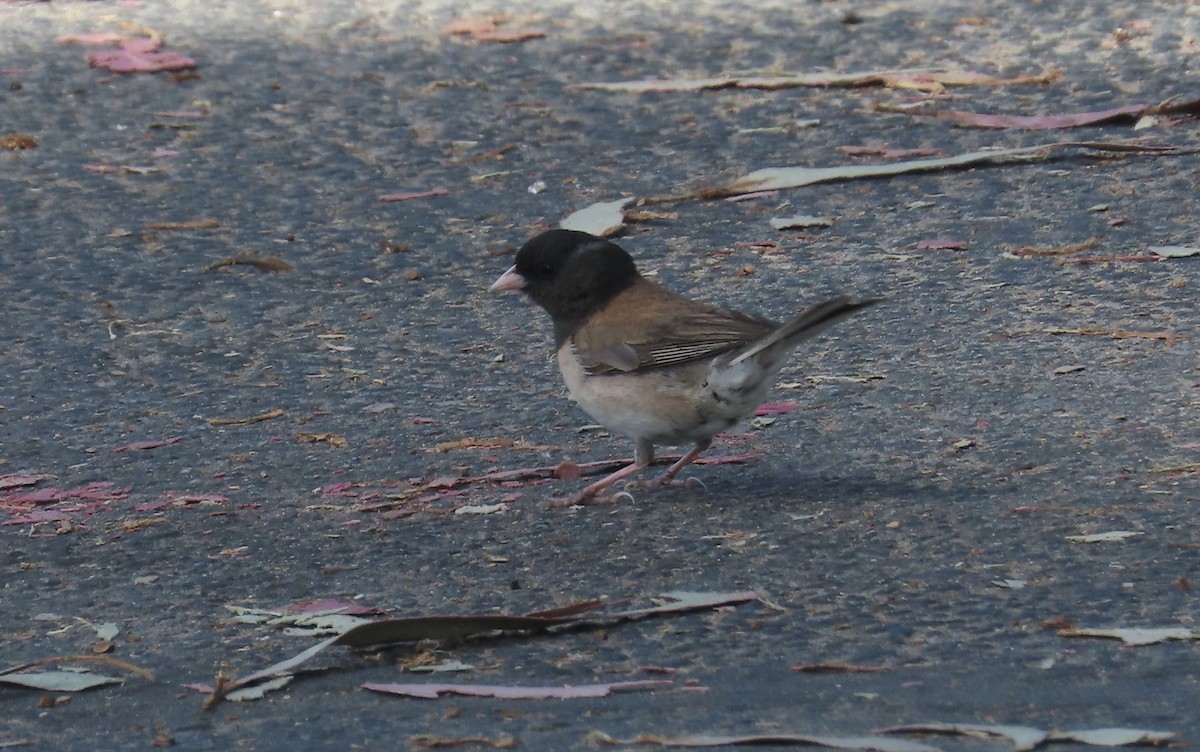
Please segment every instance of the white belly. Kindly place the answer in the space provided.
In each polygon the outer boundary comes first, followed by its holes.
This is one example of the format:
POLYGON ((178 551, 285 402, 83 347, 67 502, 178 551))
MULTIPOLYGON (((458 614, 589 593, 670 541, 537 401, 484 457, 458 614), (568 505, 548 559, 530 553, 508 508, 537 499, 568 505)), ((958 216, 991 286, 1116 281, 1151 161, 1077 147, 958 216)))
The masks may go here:
POLYGON ((718 400, 705 385, 710 365, 705 361, 675 368, 665 368, 629 373, 586 375, 568 345, 559 350, 557 360, 571 398, 597 422, 609 429, 635 439, 644 439, 653 443, 678 444, 705 440, 730 427, 753 411, 766 394, 744 394, 734 402, 718 400))

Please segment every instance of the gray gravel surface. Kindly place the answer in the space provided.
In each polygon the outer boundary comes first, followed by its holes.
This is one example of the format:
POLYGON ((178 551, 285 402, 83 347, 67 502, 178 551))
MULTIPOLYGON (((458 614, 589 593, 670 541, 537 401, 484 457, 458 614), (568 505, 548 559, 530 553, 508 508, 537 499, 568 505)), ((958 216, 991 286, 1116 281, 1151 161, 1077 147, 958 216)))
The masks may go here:
MULTIPOLYGON (((69 696, 0 686, 0 741, 44 749, 406 749, 416 736, 516 738, 523 750, 589 749, 587 734, 790 733, 861 735, 884 725, 933 721, 1080 728, 1119 726, 1171 731, 1200 742, 1200 640, 1123 649, 1115 640, 1063 638, 1060 627, 1195 627, 1200 576, 1197 258, 1086 263, 1013 251, 1095 242, 1075 256, 1143 256, 1152 245, 1196 246, 1200 158, 1193 155, 1043 162, 822 185, 739 203, 693 200, 651 207, 664 216, 631 226, 620 242, 673 290, 778 319, 831 293, 888 299, 796 355, 775 397, 798 405, 768 426, 719 439, 714 454, 762 453, 755 462, 696 467, 706 488, 635 494, 635 502, 564 510, 545 504, 580 483, 473 484, 397 500, 432 479, 629 456, 629 442, 592 429, 563 395, 542 313, 524 301, 485 293, 523 240, 593 201, 685 192, 770 166, 866 163, 835 148, 867 145, 959 151, 1070 140, 1195 145, 1194 121, 1133 131, 1127 123, 1047 132, 981 130, 875 109, 921 100, 921 93, 876 87, 629 94, 573 90, 574 83, 756 71, 845 71, 942 66, 1009 77, 1062 70, 1054 83, 948 89, 938 108, 1048 115, 1195 97, 1200 8, 1195 2, 862 2, 522 4, 546 37, 515 44, 480 44, 440 32, 445 22, 497 9, 488 3, 0 2, 0 134, 34 135, 36 149, 0 151, 0 471, 55 476, 0 495, 0 667, 93 650, 96 623, 120 627, 111 654, 158 675, 69 696), (430 681, 398 670, 418 647, 362 656, 332 650, 284 691, 205 712, 191 684, 249 672, 306 648, 314 639, 233 622, 227 604, 271 608, 310 598, 358 599, 393 614, 526 612, 599 596, 642 604, 668 590, 751 590, 771 602, 549 637, 493 639, 440 647, 440 656, 478 667, 449 680, 488 684, 561 685, 657 678, 646 666, 670 667, 677 688, 587 700, 399 699, 362 691, 363 682, 430 681), (87 67, 83 47, 54 43, 60 33, 161 31, 170 48, 197 59, 196 74, 115 74, 87 67), (109 482, 110 501, 21 505, 20 493, 109 482), (767 219, 799 213, 835 218, 831 227, 780 234, 767 219), (237 255, 285 258, 290 272, 209 266, 237 255), (790 666, 827 661, 889 667, 876 673, 795 673, 790 666), (1122 542, 1070 543, 1066 536, 1120 530, 1141 533, 1122 542), (386 204, 381 194, 439 189, 449 194, 386 204), (505 502, 504 513, 456 516, 455 508, 505 502), (920 248, 921 241, 949 239, 965 249, 920 248), (113 450, 178 437, 157 449, 113 450), (278 418, 214 425, 276 411, 278 418)), ((1008 750, 1001 741, 925 738, 945 750, 1008 750)))

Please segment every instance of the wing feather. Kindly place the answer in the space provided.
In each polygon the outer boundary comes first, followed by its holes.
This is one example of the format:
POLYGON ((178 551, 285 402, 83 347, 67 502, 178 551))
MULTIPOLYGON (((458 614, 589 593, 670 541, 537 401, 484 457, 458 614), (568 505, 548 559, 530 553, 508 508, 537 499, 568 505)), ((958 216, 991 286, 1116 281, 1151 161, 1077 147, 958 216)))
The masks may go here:
POLYGON ((775 322, 689 300, 648 281, 640 281, 613 299, 611 303, 584 323, 572 338, 573 349, 579 362, 588 373, 611 373, 680 365, 719 355, 747 345, 767 335, 778 326, 775 322))

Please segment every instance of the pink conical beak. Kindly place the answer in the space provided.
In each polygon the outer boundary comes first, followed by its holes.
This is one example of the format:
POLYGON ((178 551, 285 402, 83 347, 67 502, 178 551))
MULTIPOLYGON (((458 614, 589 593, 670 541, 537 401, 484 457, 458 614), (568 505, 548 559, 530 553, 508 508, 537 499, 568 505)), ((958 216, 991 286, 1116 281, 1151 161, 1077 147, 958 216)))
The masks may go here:
POLYGON ((526 285, 526 279, 516 271, 516 266, 514 265, 498 278, 489 288, 490 291, 507 291, 523 289, 526 285))

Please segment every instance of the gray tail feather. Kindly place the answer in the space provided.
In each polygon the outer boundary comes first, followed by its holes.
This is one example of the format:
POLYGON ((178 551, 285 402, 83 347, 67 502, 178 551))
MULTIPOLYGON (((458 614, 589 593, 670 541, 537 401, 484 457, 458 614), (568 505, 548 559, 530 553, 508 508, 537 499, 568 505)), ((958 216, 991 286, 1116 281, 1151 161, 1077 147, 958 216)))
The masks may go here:
POLYGON ((754 343, 747 349, 732 359, 731 364, 735 364, 753 357, 782 343, 789 350, 805 340, 815 337, 829 327, 846 319, 881 300, 875 298, 853 303, 849 296, 839 296, 810 307, 770 334, 754 343))

